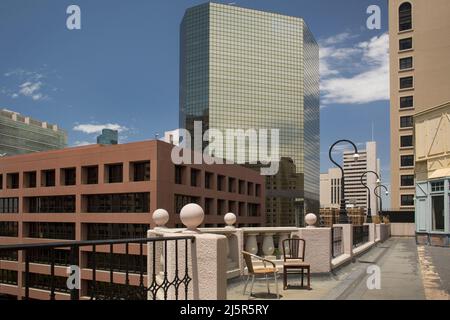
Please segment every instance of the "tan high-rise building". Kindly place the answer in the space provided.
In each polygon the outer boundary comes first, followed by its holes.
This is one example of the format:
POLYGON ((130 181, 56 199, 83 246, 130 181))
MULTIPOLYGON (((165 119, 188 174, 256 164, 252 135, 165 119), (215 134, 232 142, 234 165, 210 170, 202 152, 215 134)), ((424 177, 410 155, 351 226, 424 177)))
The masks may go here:
POLYGON ((415 184, 414 179, 414 157, 413 118, 415 114, 442 104, 450 100, 450 18, 450 0, 425 1, 421 0, 389 0, 390 59, 391 139, 391 208, 409 211, 414 211, 415 184))
POLYGON ((321 208, 334 208, 339 209, 340 205, 341 197, 341 180, 342 174, 340 168, 330 168, 327 173, 320 173, 320 204, 321 208))

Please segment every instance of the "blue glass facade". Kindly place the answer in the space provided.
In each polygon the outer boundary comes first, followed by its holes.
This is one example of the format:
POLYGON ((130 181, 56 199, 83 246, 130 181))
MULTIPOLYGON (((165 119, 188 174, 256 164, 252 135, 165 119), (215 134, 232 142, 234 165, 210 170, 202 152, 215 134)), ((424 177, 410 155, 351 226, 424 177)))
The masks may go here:
POLYGON ((194 120, 203 121, 203 129, 217 128, 223 132, 227 129, 280 129, 280 153, 281 158, 279 174, 266 178, 266 200, 267 225, 302 225, 304 212, 317 212, 319 207, 319 74, 319 48, 303 19, 227 5, 208 3, 187 10, 181 24, 180 103, 180 127, 193 131, 194 120))

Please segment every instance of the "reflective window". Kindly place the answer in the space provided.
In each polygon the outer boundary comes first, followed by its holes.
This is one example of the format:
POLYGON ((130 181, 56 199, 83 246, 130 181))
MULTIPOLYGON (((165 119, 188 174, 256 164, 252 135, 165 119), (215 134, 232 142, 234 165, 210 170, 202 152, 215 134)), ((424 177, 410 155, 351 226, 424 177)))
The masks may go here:
POLYGON ((401 4, 399 8, 399 31, 403 31, 407 30, 412 29, 412 7, 410 3, 408 2, 404 2, 406 3, 401 4))
POLYGON ((401 142, 400 146, 403 147, 412 147, 413 145, 413 136, 411 135, 407 135, 409 136, 401 136, 401 142))
POLYGON ((413 116, 402 116, 404 117, 400 117, 400 127, 402 128, 406 128, 413 127, 414 122, 413 121, 413 116))
POLYGON ((399 65, 400 69, 401 70, 409 69, 413 68, 413 58, 411 57, 407 57, 405 58, 401 58, 399 61, 400 67, 399 65))
POLYGON ((413 88, 413 77, 411 76, 406 77, 400 78, 400 89, 404 89, 413 88))
POLYGON ((401 156, 401 167, 410 167, 414 166, 414 156, 412 155, 403 155, 405 156, 401 156))
POLYGON ((413 42, 412 38, 407 38, 399 40, 399 50, 405 50, 412 49, 413 42))
POLYGON ((414 100, 413 96, 405 96, 400 98, 400 108, 410 108, 414 106, 414 100))
POLYGON ((414 206, 414 195, 401 195, 401 206, 414 206))
POLYGON ((436 182, 431 182, 431 191, 434 192, 443 192, 445 190, 444 181, 438 181, 436 182))

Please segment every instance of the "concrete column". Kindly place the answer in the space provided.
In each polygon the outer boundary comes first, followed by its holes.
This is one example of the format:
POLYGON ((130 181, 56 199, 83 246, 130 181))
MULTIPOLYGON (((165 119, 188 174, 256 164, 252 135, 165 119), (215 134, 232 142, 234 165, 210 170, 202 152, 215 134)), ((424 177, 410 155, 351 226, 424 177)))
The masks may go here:
POLYGON ((381 224, 376 224, 375 227, 375 242, 379 242, 380 240, 380 230, 381 224))
POLYGON ((132 177, 130 176, 131 172, 131 165, 129 161, 125 161, 124 163, 123 161, 123 183, 127 183, 130 182, 132 177))
MULTIPOLYGON (((172 237, 195 236, 194 242, 188 241, 188 273, 192 280, 189 284, 188 289, 188 299, 201 300, 226 300, 227 284, 227 237, 222 235, 197 233, 179 233, 150 230, 148 236, 172 237)), ((155 255, 155 272, 160 278, 166 270, 169 281, 175 277, 177 264, 178 266, 178 275, 183 278, 185 267, 185 249, 184 240, 178 242, 178 249, 177 251, 174 240, 169 240, 167 244, 167 253, 164 252, 164 242, 157 242, 154 251, 152 242, 148 246, 148 282, 147 287, 151 285, 153 270, 153 255, 155 255), (160 263, 164 256, 167 260, 167 264, 166 268, 160 263)), ((175 299, 175 292, 173 286, 168 291, 168 300, 175 299)), ((181 284, 179 291, 179 299, 184 299, 184 288, 181 284)), ((160 289, 157 296, 162 299, 164 290, 160 289)))
POLYGON ((300 228, 298 232, 293 234, 300 238, 305 240, 306 244, 305 253, 305 261, 311 265, 311 273, 326 273, 331 271, 332 250, 331 245, 331 228, 300 228))

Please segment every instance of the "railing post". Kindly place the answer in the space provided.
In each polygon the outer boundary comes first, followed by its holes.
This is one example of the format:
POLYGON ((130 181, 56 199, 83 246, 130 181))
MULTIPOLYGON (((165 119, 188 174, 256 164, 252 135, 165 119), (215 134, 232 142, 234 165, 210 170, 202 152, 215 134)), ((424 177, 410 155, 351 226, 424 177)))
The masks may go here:
POLYGON ((29 293, 30 280, 29 261, 29 254, 28 250, 23 250, 23 254, 25 255, 25 300, 29 300, 29 293))

